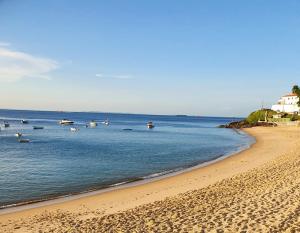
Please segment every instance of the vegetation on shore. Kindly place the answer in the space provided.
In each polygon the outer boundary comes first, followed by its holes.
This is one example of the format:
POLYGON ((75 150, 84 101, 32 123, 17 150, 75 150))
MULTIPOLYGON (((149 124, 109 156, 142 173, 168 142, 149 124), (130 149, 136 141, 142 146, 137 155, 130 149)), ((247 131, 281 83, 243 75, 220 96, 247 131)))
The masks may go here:
MULTIPOLYGON (((277 112, 270 109, 263 109, 252 112, 246 119, 240 121, 234 122, 225 125, 221 125, 218 127, 223 128, 238 128, 236 129, 243 128, 247 128, 259 126, 276 126, 278 125, 274 122, 268 122, 268 119, 273 118, 274 115, 278 115, 278 113, 277 112)), ((300 116, 296 114, 280 113, 282 119, 283 118, 287 119, 290 121, 296 121, 300 120, 300 116)))
POLYGON ((263 122, 249 123, 245 120, 241 120, 243 121, 232 122, 228 124, 224 125, 220 125, 219 128, 233 128, 235 129, 248 128, 260 126, 269 127, 274 127, 278 125, 275 123, 263 122))
POLYGON ((220 128, 236 128, 238 129, 243 128, 247 128, 259 126, 268 126, 266 127, 273 126, 271 127, 276 126, 276 124, 267 122, 267 119, 274 117, 272 116, 278 113, 270 109, 262 109, 253 112, 245 119, 241 121, 233 122, 230 123, 225 125, 220 125, 220 128))
POLYGON ((297 95, 299 99, 298 104, 299 107, 300 105, 300 89, 298 85, 294 85, 292 89, 292 93, 296 94, 297 95))
POLYGON ((252 112, 248 117, 247 117, 245 121, 250 124, 254 124, 261 121, 265 121, 269 118, 270 118, 274 117, 272 116, 277 114, 277 112, 270 109, 263 109, 252 112))
MULTIPOLYGON (((253 112, 245 119, 241 121, 233 122, 230 123, 225 125, 221 125, 218 127, 225 128, 238 128, 236 129, 242 128, 246 128, 258 126, 277 126, 276 123, 272 122, 268 122, 268 119, 273 118, 274 115, 276 115, 280 114, 280 118, 288 119, 288 121, 298 121, 300 120, 300 116, 298 114, 280 113, 277 112, 270 109, 262 109, 253 112)), ((292 89, 292 93, 296 94, 299 98, 298 105, 300 108, 300 88, 298 85, 294 85, 292 89)))

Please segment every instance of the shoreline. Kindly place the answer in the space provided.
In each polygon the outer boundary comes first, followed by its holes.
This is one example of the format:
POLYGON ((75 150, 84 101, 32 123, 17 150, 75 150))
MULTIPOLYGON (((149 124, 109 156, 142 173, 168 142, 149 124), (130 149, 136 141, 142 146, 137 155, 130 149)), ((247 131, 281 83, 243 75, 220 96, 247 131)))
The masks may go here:
POLYGON ((15 204, 9 204, 5 206, 0 206, 0 216, 2 215, 14 213, 21 211, 28 210, 36 208, 44 207, 55 204, 59 204, 70 201, 101 194, 122 189, 144 185, 153 182, 172 177, 189 172, 194 170, 203 168, 219 162, 229 157, 234 156, 238 154, 251 148, 256 142, 256 138, 242 129, 238 130, 230 129, 239 134, 244 133, 249 137, 249 142, 247 145, 241 146, 237 148, 233 151, 215 158, 211 160, 184 167, 175 168, 171 170, 160 172, 165 174, 150 177, 158 173, 155 173, 141 177, 138 177, 121 182, 105 186, 103 188, 99 188, 91 189, 79 192, 71 193, 60 195, 53 197, 47 198, 43 198, 36 200, 20 202, 15 204))
POLYGON ((293 226, 299 226, 299 219, 300 171, 298 165, 300 161, 299 153, 300 149, 300 132, 298 127, 283 127, 258 127, 244 130, 249 134, 256 138, 256 142, 248 149, 207 166, 170 177, 132 187, 128 187, 99 194, 26 210, 0 215, 0 225, 2 232, 60 232, 80 230, 84 232, 151 232, 169 232, 182 230, 189 231, 209 232, 218 229, 222 229, 226 232, 239 232, 243 231, 258 232, 265 232, 271 229, 281 232, 287 229, 298 229, 293 226))

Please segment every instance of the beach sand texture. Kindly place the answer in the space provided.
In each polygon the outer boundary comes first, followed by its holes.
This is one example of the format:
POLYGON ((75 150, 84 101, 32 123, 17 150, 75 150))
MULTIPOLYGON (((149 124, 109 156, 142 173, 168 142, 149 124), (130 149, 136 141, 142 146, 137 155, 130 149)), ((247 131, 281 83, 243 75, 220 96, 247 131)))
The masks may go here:
POLYGON ((254 128, 245 130, 257 138, 257 143, 247 150, 211 165, 161 180, 146 184, 114 191, 102 194, 14 213, 0 215, 0 232, 300 232, 300 128, 294 127, 279 127, 277 128, 254 128))

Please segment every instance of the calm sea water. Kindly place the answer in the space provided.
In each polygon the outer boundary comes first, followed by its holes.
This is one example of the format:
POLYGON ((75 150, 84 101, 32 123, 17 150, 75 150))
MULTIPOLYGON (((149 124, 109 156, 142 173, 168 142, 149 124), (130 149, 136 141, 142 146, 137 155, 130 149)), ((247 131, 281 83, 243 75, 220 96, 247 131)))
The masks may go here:
POLYGON ((254 140, 243 133, 238 133, 232 130, 216 128, 217 125, 226 123, 237 119, 227 118, 147 115, 100 113, 75 113, 55 112, 0 110, 0 122, 1 126, 0 139, 0 207, 28 201, 45 199, 57 196, 97 189, 124 182, 152 177, 199 164, 232 153, 248 146, 254 140), (59 119, 67 118, 75 121, 75 126, 79 128, 79 132, 70 132, 70 126, 62 126, 57 123, 59 119), (97 128, 85 128, 85 124, 92 120, 101 122, 108 118, 111 124, 107 126, 100 123, 97 128), (14 135, 17 132, 21 132, 25 138, 30 139, 30 143, 19 143, 14 135), (147 121, 153 121, 156 127, 150 131, 146 126, 147 121), (3 128, 3 120, 8 120, 10 128, 3 128), (29 119, 29 125, 19 123, 21 119, 29 119), (33 130, 32 126, 43 126, 44 130, 33 130), (133 131, 124 131, 125 128, 131 128, 133 131))

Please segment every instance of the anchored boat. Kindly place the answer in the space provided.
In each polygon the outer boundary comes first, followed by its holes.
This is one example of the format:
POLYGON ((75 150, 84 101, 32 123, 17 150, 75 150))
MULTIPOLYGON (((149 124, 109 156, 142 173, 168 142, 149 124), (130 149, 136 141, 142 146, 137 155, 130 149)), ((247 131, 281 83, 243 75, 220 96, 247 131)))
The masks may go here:
POLYGON ((24 124, 28 124, 30 122, 27 120, 21 120, 21 123, 24 124))
POLYGON ((22 133, 17 133, 14 135, 18 138, 20 138, 22 135, 22 133))
POLYGON ((128 128, 124 128, 123 131, 132 131, 134 129, 128 128))
POLYGON ((97 126, 97 122, 93 121, 91 121, 90 123, 89 121, 89 126, 92 127, 96 127, 97 126))
POLYGON ((108 119, 106 120, 101 123, 107 126, 110 124, 109 120, 108 119))
POLYGON ((148 130, 149 129, 153 129, 155 127, 153 123, 153 121, 152 123, 151 121, 147 123, 148 130))
POLYGON ((66 119, 62 119, 64 120, 59 121, 59 124, 64 125, 72 125, 75 123, 73 121, 66 119))
POLYGON ((29 143, 31 141, 28 139, 19 139, 19 142, 22 143, 29 143))

